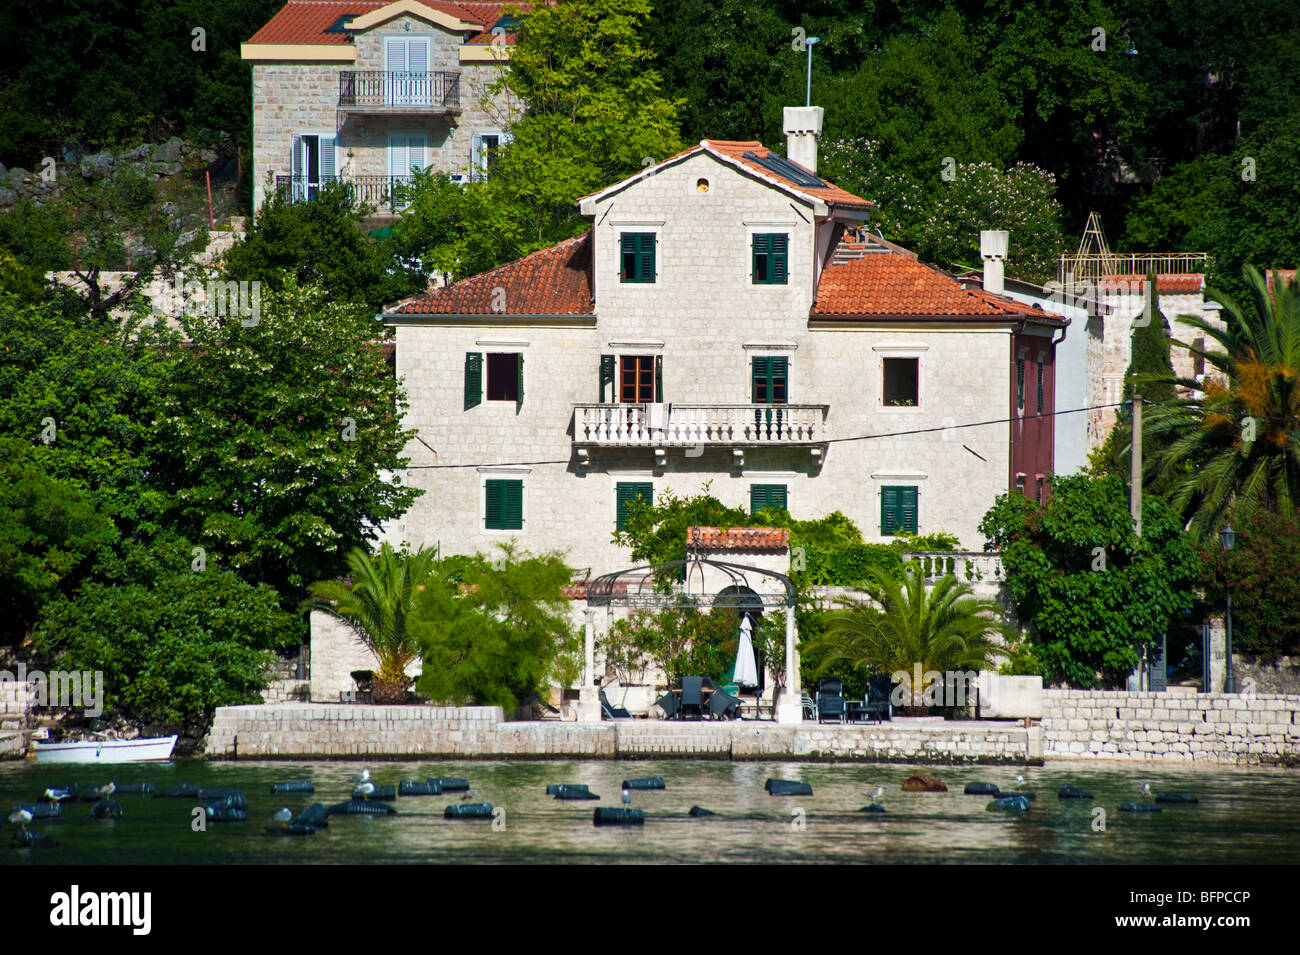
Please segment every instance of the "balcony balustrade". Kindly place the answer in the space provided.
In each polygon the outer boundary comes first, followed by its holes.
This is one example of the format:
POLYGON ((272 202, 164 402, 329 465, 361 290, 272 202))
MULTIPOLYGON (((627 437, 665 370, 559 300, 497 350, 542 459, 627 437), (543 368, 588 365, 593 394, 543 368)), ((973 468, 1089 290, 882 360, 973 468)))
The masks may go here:
POLYGON ((574 410, 574 445, 622 447, 712 447, 803 446, 823 444, 827 441, 825 421, 829 406, 808 404, 699 404, 673 402, 658 404, 643 403, 621 404, 577 404, 574 410))

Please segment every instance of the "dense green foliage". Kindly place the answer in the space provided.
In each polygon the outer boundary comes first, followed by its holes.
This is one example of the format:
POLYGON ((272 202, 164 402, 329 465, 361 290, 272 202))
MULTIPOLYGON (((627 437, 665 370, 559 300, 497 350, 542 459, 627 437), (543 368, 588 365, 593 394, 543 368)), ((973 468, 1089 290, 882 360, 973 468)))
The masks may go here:
POLYGON ((227 277, 236 281, 261 281, 269 289, 280 291, 288 282, 323 287, 334 301, 363 303, 374 314, 386 305, 421 292, 427 283, 418 270, 406 267, 397 255, 397 243, 373 239, 358 228, 368 210, 353 205, 350 191, 344 182, 327 183, 312 200, 292 202, 274 193, 260 209, 253 231, 227 251, 222 264, 227 277))
POLYGON ((1202 556, 1203 578, 1207 587, 1206 598, 1214 608, 1222 607, 1227 590, 1231 587, 1234 651, 1270 658, 1300 655, 1300 528, 1300 519, 1256 510, 1233 529, 1238 531, 1234 548, 1226 552, 1217 541, 1207 542, 1202 556))
POLYGON ((1174 382, 1190 390, 1190 396, 1151 409, 1147 428, 1157 443, 1157 451, 1144 459, 1156 487, 1166 491, 1194 534, 1204 539, 1213 537, 1230 514, 1241 521, 1259 509, 1293 516, 1300 501, 1300 283, 1280 283, 1271 291, 1258 271, 1246 269, 1245 283, 1250 292, 1245 307, 1228 294, 1210 288, 1205 298, 1221 303, 1224 327, 1191 316, 1183 321, 1219 347, 1208 347, 1201 353, 1227 384, 1209 378, 1204 384, 1180 379, 1174 382))
POLYGON ((1001 495, 979 524, 990 549, 1000 550, 1007 575, 1007 586, 1020 619, 1032 626, 1031 637, 1047 677, 1080 688, 1119 686, 1138 663, 1140 648, 1154 646, 1163 632, 1192 606, 1198 563, 1193 540, 1183 532, 1178 514, 1158 496, 1143 497, 1142 536, 1136 537, 1128 506, 1128 488, 1116 474, 1099 478, 1079 475, 1053 478, 1046 506, 1040 506, 1016 491, 1001 495))
POLYGON ((408 626, 420 644, 424 666, 417 688, 436 702, 502 706, 507 714, 551 685, 569 685, 576 679, 582 650, 581 636, 569 624, 570 602, 561 589, 572 580, 572 571, 557 554, 533 556, 518 553, 510 545, 502 545, 500 554, 490 561, 482 555, 445 557, 438 577, 430 582, 421 593, 408 626))
MULTIPOLYGON (((736 660, 739 638, 737 615, 724 610, 702 611, 693 608, 671 608, 657 611, 638 610, 629 616, 615 621, 599 646, 622 683, 632 683, 644 678, 647 662, 666 675, 669 686, 680 686, 683 676, 700 675, 716 680, 730 672, 736 660)), ((764 659, 769 668, 773 665, 771 659, 764 659)))

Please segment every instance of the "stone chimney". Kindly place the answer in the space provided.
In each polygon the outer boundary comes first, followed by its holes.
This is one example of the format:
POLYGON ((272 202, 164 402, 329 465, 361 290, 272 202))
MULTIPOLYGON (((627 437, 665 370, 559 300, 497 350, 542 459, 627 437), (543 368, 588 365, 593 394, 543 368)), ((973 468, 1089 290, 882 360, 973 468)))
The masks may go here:
POLYGON ((822 131, 824 109, 820 107, 786 107, 783 111, 783 130, 787 139, 786 158, 815 173, 817 169, 817 141, 822 131))
POLYGON ((986 231, 980 231, 980 252, 983 263, 983 287, 985 291, 996 294, 1003 294, 1005 289, 1004 269, 1008 247, 1009 233, 1005 231, 986 231))

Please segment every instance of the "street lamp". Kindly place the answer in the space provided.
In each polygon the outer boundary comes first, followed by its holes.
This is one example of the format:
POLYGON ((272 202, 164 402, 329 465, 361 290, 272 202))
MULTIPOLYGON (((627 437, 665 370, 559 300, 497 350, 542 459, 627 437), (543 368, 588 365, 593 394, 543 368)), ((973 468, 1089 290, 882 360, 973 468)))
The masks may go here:
POLYGON ((821 41, 819 37, 807 37, 805 40, 808 56, 807 63, 806 105, 811 106, 811 65, 812 49, 814 45, 821 41))
MULTIPOLYGON (((1226 584, 1225 646, 1226 665, 1225 678, 1225 693, 1235 693, 1235 686, 1232 659, 1231 630, 1231 595, 1230 584, 1226 584)), ((1226 523, 1219 533, 1222 546, 1225 551, 1230 551, 1233 547, 1235 540, 1235 531, 1226 523)))

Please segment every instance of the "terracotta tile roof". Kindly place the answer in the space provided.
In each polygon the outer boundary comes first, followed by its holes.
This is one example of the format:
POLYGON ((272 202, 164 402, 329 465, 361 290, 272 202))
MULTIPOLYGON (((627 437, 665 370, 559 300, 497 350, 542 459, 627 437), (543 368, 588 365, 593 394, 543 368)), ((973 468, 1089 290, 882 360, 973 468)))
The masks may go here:
MULTIPOLYGON (((351 44, 352 38, 342 25, 346 22, 389 5, 391 0, 290 0, 247 42, 251 44, 351 44)), ((507 4, 503 2, 491 3, 474 2, 452 3, 441 0, 420 0, 424 5, 467 21, 481 24, 485 33, 501 18, 507 4)), ((507 33, 507 42, 511 42, 511 35, 507 33)))
POLYGON ((747 151, 759 158, 781 155, 769 150, 757 141, 732 141, 702 140, 698 145, 690 147, 639 173, 579 200, 601 197, 637 180, 653 174, 659 168, 700 152, 707 152, 787 190, 820 199, 829 204, 868 211, 875 206, 873 202, 854 195, 822 179, 825 188, 804 186, 744 156, 747 151))
MULTIPOLYGON (((1156 276, 1157 291, 1166 294, 1194 293, 1203 290, 1205 277, 1203 273, 1161 273, 1156 276)), ((1103 277, 1098 285, 1102 289, 1130 289, 1137 293, 1145 290, 1146 276, 1137 274, 1117 274, 1103 277)))
POLYGON ((789 533, 787 529, 764 527, 749 527, 724 529, 717 527, 688 527, 686 541, 688 550, 748 550, 752 551, 773 550, 785 550, 789 544, 789 533))
POLYGON ((484 273, 406 300, 389 309, 387 314, 406 315, 594 315, 590 269, 590 231, 484 273))
POLYGON ((1284 286, 1296 280, 1297 274, 1297 269, 1273 269, 1266 272, 1266 287, 1271 291, 1274 289, 1279 278, 1284 286))
MULTIPOLYGON (((985 291, 973 282, 964 284, 947 272, 919 261, 909 253, 876 246, 842 262, 834 258, 822 271, 812 318, 851 318, 860 316, 897 320, 917 319, 960 320, 1016 319, 1026 317, 1040 322, 1064 324, 1064 318, 985 291)), ((863 249, 851 241, 838 247, 853 252, 863 249)))

